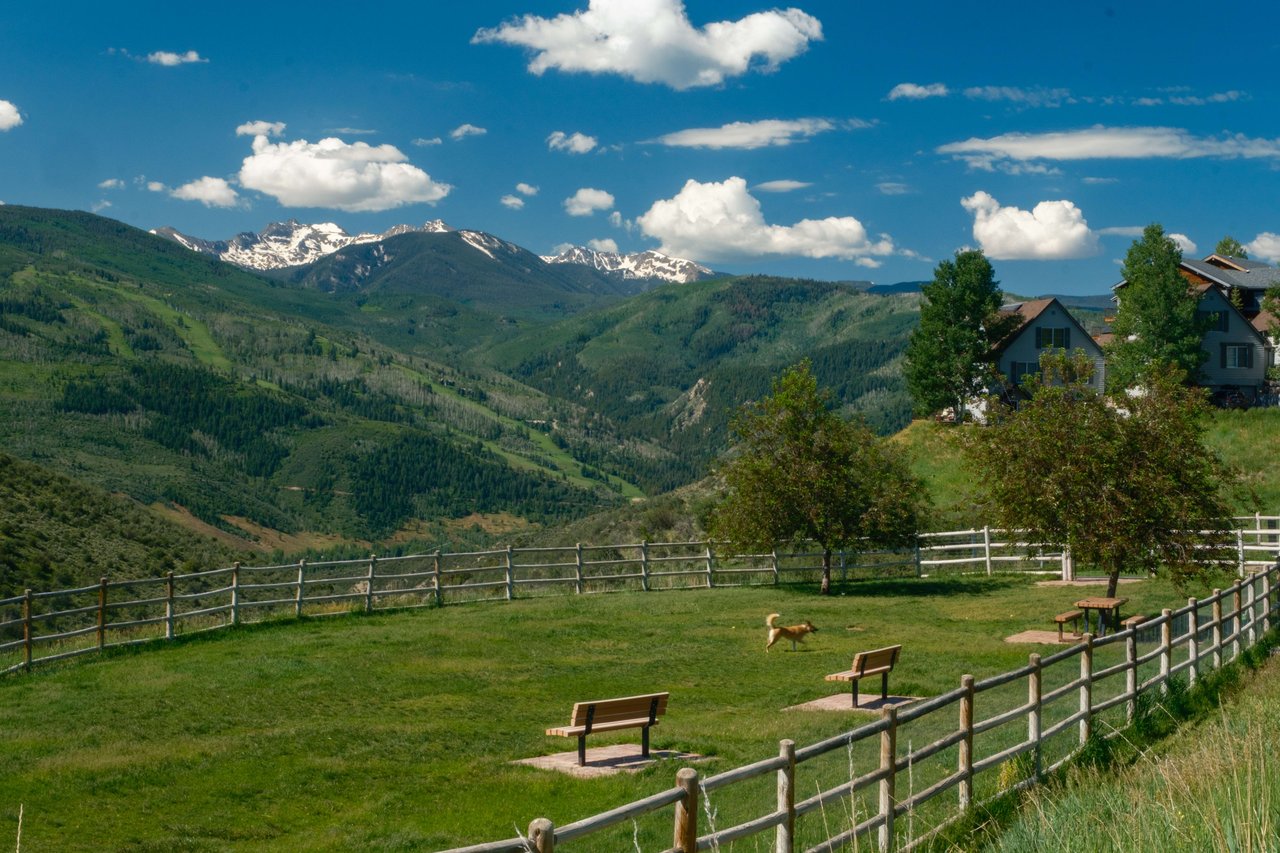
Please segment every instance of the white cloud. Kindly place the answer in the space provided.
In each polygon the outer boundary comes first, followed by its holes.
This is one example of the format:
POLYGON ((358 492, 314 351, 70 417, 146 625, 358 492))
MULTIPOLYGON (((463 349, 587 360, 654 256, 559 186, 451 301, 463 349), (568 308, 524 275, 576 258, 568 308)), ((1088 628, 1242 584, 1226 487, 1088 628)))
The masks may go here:
POLYGON ((618 253, 618 246, 615 240, 608 238, 601 239, 593 239, 588 241, 587 246, 593 250, 599 252, 618 253))
POLYGON ((855 265, 866 268, 875 269, 882 266, 882 261, 871 257, 861 257, 854 261, 855 265))
POLYGON ((1070 99, 1070 91, 1062 88, 1034 88, 1028 89, 1003 86, 966 87, 963 94, 970 99, 990 101, 1006 101, 1029 107, 1055 107, 1070 99))
POLYGON ((910 186, 904 183, 887 181, 876 184, 876 188, 884 195, 894 196, 907 194, 912 191, 910 186))
POLYGON ((1096 254, 1099 248, 1097 237, 1090 229, 1082 213, 1072 202, 1064 200, 1039 202, 1031 212, 1014 207, 1003 207, 988 193, 980 191, 961 200, 962 207, 974 214, 973 236, 984 252, 993 259, 1008 260, 1055 260, 1086 257, 1096 254))
POLYGON ((567 213, 572 216, 587 216, 597 211, 611 210, 615 203, 613 195, 603 190, 591 188, 580 188, 573 196, 564 200, 563 204, 567 213))
POLYGON ((427 138, 423 137, 419 137, 412 140, 412 144, 419 147, 433 146, 442 144, 442 139, 438 137, 427 138))
POLYGON ((464 123, 450 132, 450 137, 456 141, 471 136, 483 135, 487 133, 487 129, 473 125, 469 123, 464 123))
POLYGON ((510 194, 501 197, 500 202, 505 206, 511 209, 516 210, 522 209, 525 204, 524 200, 518 196, 510 194))
POLYGON ((244 123, 238 126, 235 131, 237 136, 256 136, 278 137, 282 135, 286 127, 284 122, 270 122, 259 120, 244 123))
POLYGON ((789 192, 813 186, 811 182, 804 182, 796 180, 784 179, 771 181, 763 182, 754 186, 753 189, 760 191, 779 193, 789 192))
POLYGON ((167 192, 168 188, 164 183, 157 181, 147 181, 145 185, 146 189, 151 192, 167 192))
POLYGON ((328 132, 339 133, 346 135, 372 135, 377 133, 376 129, 372 129, 349 127, 330 128, 328 132))
POLYGON ((985 139, 973 138, 940 146, 937 153, 951 154, 975 168, 990 170, 996 163, 1012 161, 1021 165, 1034 160, 1137 159, 1165 158, 1184 159, 1207 157, 1222 158, 1280 158, 1280 139, 1249 138, 1241 134, 1228 134, 1218 138, 1198 137, 1182 129, 1163 127, 1116 127, 1095 126, 1085 130, 1037 134, 1011 133, 985 139))
POLYGON ((111 178, 100 182, 97 186, 101 189, 120 189, 124 187, 124 181, 117 178, 111 178))
POLYGON ((643 233, 662 242, 660 251, 674 256, 713 260, 753 257, 769 254, 815 258, 853 258, 893 253, 893 242, 887 235, 871 241, 860 221, 852 217, 831 217, 820 220, 804 220, 788 226, 766 224, 759 202, 748 193, 746 180, 735 176, 720 182, 703 183, 689 179, 675 197, 657 201, 636 221, 643 233))
POLYGON ((1082 178, 1082 182, 1087 185, 1106 185, 1118 183, 1118 179, 1114 177, 1093 177, 1087 176, 1082 178))
POLYGON ((942 83, 936 83, 924 85, 920 85, 913 83, 906 82, 896 85, 888 94, 887 99, 891 101, 901 99, 911 99, 915 100, 933 97, 946 97, 949 93, 948 87, 942 83))
POLYGON ((1172 96, 1168 99, 1171 104, 1187 106, 1199 106, 1216 103, 1225 103, 1249 99, 1249 94, 1235 90, 1230 90, 1225 92, 1215 93, 1208 96, 1194 96, 1190 95, 1172 96))
POLYGON ((1179 248, 1184 255, 1194 254, 1198 252, 1197 245, 1190 238, 1183 234, 1179 233, 1169 233, 1168 236, 1179 248))
POLYGON ((598 140, 594 137, 577 132, 570 135, 558 130, 547 136, 548 149, 566 151, 573 154, 585 154, 597 146, 598 140))
POLYGON ((1257 235, 1254 240, 1244 245, 1244 247, 1251 257, 1256 257, 1274 263, 1280 262, 1280 235, 1272 232, 1262 232, 1257 235))
POLYGON ((434 181, 425 171, 406 162, 406 156, 392 145, 371 146, 363 142, 347 143, 337 138, 326 138, 314 143, 303 140, 273 143, 264 135, 256 135, 252 142, 253 153, 244 159, 238 178, 243 187, 268 194, 285 206, 334 208, 354 212, 382 211, 413 203, 436 203, 453 189, 450 185, 434 181))
POLYGON ((192 201, 199 201, 207 207, 234 207, 239 201, 238 193, 229 184, 225 179, 205 176, 173 189, 170 195, 175 198, 192 201))
POLYGON ((97 213, 108 208, 112 207, 112 202, 105 199, 101 199, 90 208, 93 213, 97 213))
POLYGON ((6 131, 23 124, 23 119, 16 105, 9 101, 5 100, 0 100, 0 131, 6 131))
POLYGON ((835 128, 835 124, 828 119, 807 118, 792 120, 764 120, 753 122, 735 122, 716 128, 691 128, 662 136, 653 141, 669 146, 676 147, 753 149, 771 146, 785 146, 801 138, 809 137, 835 128))
POLYGON ((526 196, 532 196, 537 195, 539 189, 538 187, 524 182, 516 183, 516 190, 520 193, 526 196))
POLYGON ((167 51, 159 51, 148 54, 146 58, 148 62, 169 67, 194 63, 207 63, 208 59, 202 58, 195 50, 189 50, 181 54, 167 51))
POLYGON ((545 18, 527 14, 494 28, 478 30, 472 43, 505 43, 534 51, 527 69, 537 76, 552 68, 567 72, 616 73, 641 83, 661 83, 678 90, 716 85, 750 70, 773 71, 782 63, 805 51, 810 41, 822 40, 821 22, 797 8, 754 13, 736 21, 721 21, 693 28, 681 0, 590 0, 587 10, 545 18))

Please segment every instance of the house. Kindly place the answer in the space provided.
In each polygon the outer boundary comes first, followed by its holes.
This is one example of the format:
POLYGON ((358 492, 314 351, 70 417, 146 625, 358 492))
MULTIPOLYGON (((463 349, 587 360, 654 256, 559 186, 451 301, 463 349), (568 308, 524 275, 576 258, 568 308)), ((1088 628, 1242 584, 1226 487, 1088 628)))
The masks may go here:
POLYGON ((1019 322, 995 347, 995 366, 1006 381, 1006 392, 1011 391, 1023 382, 1026 376, 1039 373, 1040 355, 1050 348, 1067 352, 1080 351, 1094 364, 1094 373, 1089 383, 1101 392, 1105 386, 1105 361, 1101 347, 1057 299, 1051 297, 1007 305, 1001 309, 1001 315, 1017 317, 1019 322))
MULTIPOLYGON (((1280 270, 1261 262, 1213 254, 1201 260, 1183 258, 1179 270, 1199 296, 1198 313, 1208 324, 1201 343, 1206 354, 1196 383, 1217 392, 1243 392, 1252 400, 1264 386, 1267 368, 1277 365, 1275 318, 1261 307, 1267 289, 1280 285, 1280 270)), ((1113 288, 1118 303, 1126 282, 1122 281, 1113 288)))

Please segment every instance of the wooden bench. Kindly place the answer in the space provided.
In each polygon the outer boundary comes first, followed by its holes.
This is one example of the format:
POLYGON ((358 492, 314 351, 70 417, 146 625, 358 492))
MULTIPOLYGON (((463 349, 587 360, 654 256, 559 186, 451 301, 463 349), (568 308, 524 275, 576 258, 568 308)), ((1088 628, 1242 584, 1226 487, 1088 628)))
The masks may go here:
POLYGON ((1060 643, 1064 641, 1064 625, 1068 622, 1072 624, 1072 633, 1079 635, 1079 622, 1083 615, 1083 610, 1075 609, 1058 614, 1053 617, 1053 621, 1057 624, 1058 640, 1060 643))
POLYGON ((854 655, 850 670, 825 676, 826 681, 850 681, 853 707, 858 708, 858 680, 864 677, 879 674, 882 679, 881 699, 887 701, 887 690, 888 676, 895 665, 901 649, 901 644, 869 651, 859 652, 854 655))
POLYGON ((1142 614, 1135 614, 1121 621, 1121 625, 1122 629, 1128 629, 1136 627, 1149 620, 1147 616, 1142 614))
POLYGON ((585 737, 593 733, 635 728, 642 728, 642 756, 649 757, 649 729, 658 722, 657 717, 665 713, 669 694, 664 692, 635 696, 575 703, 568 726, 547 729, 545 734, 550 735, 578 738, 578 765, 585 765, 585 737))

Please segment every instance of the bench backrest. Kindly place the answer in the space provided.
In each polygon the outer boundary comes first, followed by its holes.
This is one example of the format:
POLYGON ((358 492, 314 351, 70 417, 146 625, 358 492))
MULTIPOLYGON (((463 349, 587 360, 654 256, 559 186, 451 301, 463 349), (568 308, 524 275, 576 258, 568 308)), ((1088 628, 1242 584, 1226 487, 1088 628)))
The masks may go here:
POLYGON ((895 665, 902 645, 896 645, 879 649, 856 653, 853 659, 851 668, 856 675, 863 675, 876 674, 892 670, 895 665))
POLYGON ((654 717, 665 714, 669 693, 660 693, 575 703, 571 717, 570 726, 586 726, 590 707, 594 706, 595 710, 591 717, 593 726, 609 722, 650 717, 651 709, 654 717))

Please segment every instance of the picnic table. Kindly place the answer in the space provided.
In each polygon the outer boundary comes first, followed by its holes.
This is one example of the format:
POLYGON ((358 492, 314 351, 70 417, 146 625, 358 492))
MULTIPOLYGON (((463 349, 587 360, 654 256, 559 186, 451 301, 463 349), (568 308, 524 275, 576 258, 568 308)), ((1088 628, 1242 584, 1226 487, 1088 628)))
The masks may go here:
POLYGON ((1129 601, 1127 597, 1090 597, 1076 601, 1075 606, 1084 612, 1084 623, 1086 632, 1090 623, 1090 611, 1096 611, 1098 615, 1098 636, 1105 635, 1108 624, 1112 627, 1112 631, 1118 630, 1120 622, 1120 607, 1129 601))

